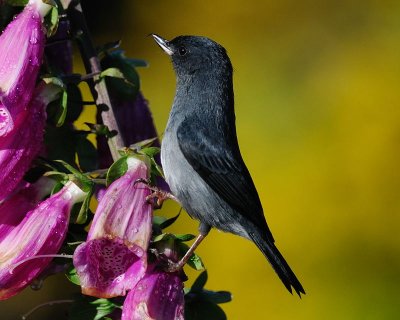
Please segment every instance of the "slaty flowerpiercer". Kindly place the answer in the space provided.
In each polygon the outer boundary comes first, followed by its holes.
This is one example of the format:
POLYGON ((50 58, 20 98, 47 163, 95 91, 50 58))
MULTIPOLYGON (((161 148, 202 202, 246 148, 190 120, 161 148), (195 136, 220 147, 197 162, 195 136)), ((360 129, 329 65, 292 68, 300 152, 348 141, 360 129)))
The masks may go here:
POLYGON ((236 134, 232 74, 232 66, 225 49, 220 45, 209 38, 197 36, 179 36, 172 40, 168 41, 153 33, 154 40, 171 58, 177 80, 176 93, 161 147, 161 159, 166 179, 172 192, 190 216, 200 221, 199 235, 183 259, 173 266, 171 271, 181 268, 212 227, 244 237, 254 242, 263 253, 287 289, 292 293, 292 287, 299 296, 305 292, 299 281, 275 245, 273 237, 266 222, 260 200, 254 184, 240 153, 236 134))

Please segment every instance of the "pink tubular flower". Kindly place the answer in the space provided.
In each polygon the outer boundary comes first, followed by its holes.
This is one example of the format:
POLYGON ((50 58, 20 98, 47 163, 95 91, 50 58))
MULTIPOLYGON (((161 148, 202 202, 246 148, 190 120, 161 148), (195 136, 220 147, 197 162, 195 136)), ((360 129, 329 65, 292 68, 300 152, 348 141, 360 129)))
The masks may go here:
MULTIPOLYGON (((45 108, 50 101, 54 100, 59 92, 56 86, 41 84, 35 90, 34 95, 29 106, 29 110, 25 110, 19 114, 15 123, 13 131, 3 137, 0 133, 0 201, 13 191, 29 168, 33 159, 37 156, 42 146, 46 115, 45 108)), ((0 132, 2 124, 0 116, 0 132)))
POLYGON ((52 7, 39 0, 30 0, 28 4, 20 14, 9 24, 0 37, 0 83, 1 99, 4 104, 8 105, 8 103, 21 105, 25 105, 29 101, 36 83, 36 79, 41 63, 44 48, 45 38, 45 31, 42 24, 43 18, 52 7))
MULTIPOLYGON (((154 124, 152 115, 147 101, 143 96, 141 92, 138 92, 135 100, 120 97, 112 91, 110 91, 111 100, 115 110, 115 115, 119 125, 121 132, 120 132, 126 145, 130 145, 147 139, 156 138, 158 135, 154 124)), ((109 167, 113 162, 113 160, 105 137, 99 135, 97 138, 100 167, 103 168, 109 167)), ((102 120, 99 112, 97 115, 97 122, 101 124, 102 120)), ((158 139, 154 144, 154 146, 159 147, 160 145, 158 139)))
POLYGON ((53 180, 43 177, 34 184, 31 184, 23 181, 14 194, 4 201, 0 203, 0 243, 15 227, 16 229, 26 215, 27 212, 35 208, 43 197, 49 193, 54 183, 53 180))
POLYGON ((20 14, 9 24, 0 37, 0 136, 4 135, 13 129, 15 118, 21 110, 26 109, 32 95, 34 89, 42 59, 45 41, 45 31, 42 22, 44 17, 51 7, 40 0, 30 0, 28 4, 20 14))
MULTIPOLYGON (((5 235, 0 243, 0 300, 8 299, 19 292, 33 281, 48 265, 52 258, 47 256, 39 257, 43 255, 53 255, 58 252, 65 238, 68 226, 70 212, 72 207, 75 203, 83 200, 85 193, 72 182, 68 182, 62 190, 43 201, 34 209, 28 212, 20 222, 5 235)), ((11 201, 11 198, 6 201, 11 201)))
POLYGON ((170 273, 153 268, 149 268, 142 280, 140 280, 136 287, 129 292, 124 302, 122 316, 121 320, 184 320, 184 300, 183 283, 179 276, 175 273, 170 273))
POLYGON ((152 206, 146 202, 146 197, 150 194, 150 190, 141 183, 135 183, 138 178, 148 179, 148 169, 145 163, 135 158, 129 158, 127 162, 129 168, 125 174, 110 185, 101 199, 97 208, 94 219, 87 237, 87 241, 79 246, 74 253, 74 264, 79 277, 83 293, 101 298, 107 298, 125 295, 127 290, 132 289, 144 274, 147 266, 147 257, 146 253, 151 235, 152 221, 152 206))

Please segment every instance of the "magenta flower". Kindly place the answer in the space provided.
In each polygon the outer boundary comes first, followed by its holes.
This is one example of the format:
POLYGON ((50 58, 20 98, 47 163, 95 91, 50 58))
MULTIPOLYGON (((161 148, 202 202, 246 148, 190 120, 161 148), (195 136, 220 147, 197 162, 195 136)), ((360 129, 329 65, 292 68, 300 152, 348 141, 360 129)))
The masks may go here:
POLYGON ((179 276, 175 273, 170 273, 157 269, 154 267, 150 267, 141 281, 129 292, 124 302, 122 316, 121 320, 184 320, 184 300, 183 283, 179 276))
POLYGON ((14 122, 19 112, 26 109, 33 93, 42 59, 45 41, 45 31, 42 22, 44 17, 51 7, 40 0, 30 0, 28 4, 20 14, 9 24, 0 37, 0 137, 11 131, 14 127, 14 122))
POLYGON ((125 174, 110 185, 101 199, 98 206, 86 241, 77 248, 74 254, 74 264, 81 283, 83 293, 101 298, 107 298, 125 295, 127 290, 132 289, 144 274, 147 266, 147 257, 146 253, 151 235, 152 221, 152 206, 147 203, 146 198, 150 193, 149 189, 141 183, 135 183, 138 178, 147 179, 149 175, 148 169, 145 163, 135 158, 128 158, 128 170, 125 174))
MULTIPOLYGON (((16 294, 28 285, 45 269, 52 259, 51 257, 39 257, 45 255, 53 255, 58 252, 65 238, 68 226, 70 213, 72 207, 75 203, 83 200, 85 193, 72 182, 68 182, 62 190, 43 201, 35 208, 27 213, 19 223, 5 234, 0 244, 0 300, 7 299, 16 294)), ((6 201, 14 201, 12 197, 6 201)))
MULTIPOLYGON (((47 86, 42 82, 35 90, 34 95, 30 103, 28 108, 19 114, 14 124, 14 128, 10 134, 0 136, 0 200, 4 199, 8 195, 13 191, 31 165, 32 160, 37 156, 42 147, 43 137, 46 118, 46 107, 49 102, 55 99, 59 92, 55 86, 47 86)), ((3 123, 0 116, 0 132, 3 123)))
MULTIPOLYGON (((152 115, 147 101, 143 96, 141 92, 138 92, 135 100, 121 97, 111 90, 110 92, 112 103, 117 121, 123 138, 126 145, 130 145, 147 139, 156 138, 158 135, 154 124, 152 115)), ((105 136, 97 136, 99 160, 99 164, 101 168, 108 168, 113 162, 105 136)), ((97 115, 97 122, 101 123, 101 117, 99 112, 97 115)), ((153 145, 158 147, 160 146, 158 139, 153 145)))
POLYGON ((20 223, 26 215, 26 213, 35 208, 43 197, 49 193, 54 183, 53 180, 43 177, 34 184, 31 184, 27 182, 21 182, 20 186, 16 188, 15 193, 5 200, 0 203, 0 243, 13 229, 17 228, 20 223))

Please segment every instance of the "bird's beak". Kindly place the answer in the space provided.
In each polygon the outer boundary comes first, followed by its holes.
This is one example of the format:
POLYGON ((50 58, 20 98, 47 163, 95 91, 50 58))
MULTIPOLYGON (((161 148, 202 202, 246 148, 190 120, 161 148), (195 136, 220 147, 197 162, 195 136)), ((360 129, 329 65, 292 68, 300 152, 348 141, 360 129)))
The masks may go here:
POLYGON ((167 54, 171 56, 173 53, 173 52, 170 47, 168 41, 159 36, 155 34, 152 34, 152 36, 156 42, 167 54))

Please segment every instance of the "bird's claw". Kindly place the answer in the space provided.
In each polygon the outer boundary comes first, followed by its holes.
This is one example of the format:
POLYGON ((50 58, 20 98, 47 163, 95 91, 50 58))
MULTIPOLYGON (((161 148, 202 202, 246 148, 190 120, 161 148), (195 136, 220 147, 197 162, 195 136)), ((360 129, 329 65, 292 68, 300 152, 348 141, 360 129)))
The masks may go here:
POLYGON ((143 183, 148 189, 152 191, 152 193, 146 197, 146 199, 147 203, 152 204, 154 209, 160 209, 162 206, 163 202, 167 199, 173 199, 177 201, 175 197, 171 194, 158 188, 159 187, 153 186, 151 185, 149 180, 143 179, 144 178, 139 178, 134 182, 135 186, 138 183, 143 183))
POLYGON ((150 204, 153 204, 154 209, 159 209, 161 208, 164 201, 168 199, 171 199, 179 203, 178 199, 172 194, 166 191, 164 191, 155 186, 152 186, 148 180, 142 178, 138 178, 134 183, 134 184, 141 183, 145 184, 152 192, 151 194, 146 197, 146 201, 150 204))
POLYGON ((164 268, 165 271, 171 273, 180 271, 183 267, 184 266, 180 263, 179 262, 177 263, 168 259, 167 261, 167 265, 164 268))
POLYGON ((160 261, 163 266, 164 271, 171 273, 179 271, 183 268, 181 261, 177 262, 174 261, 169 258, 163 254, 158 252, 158 250, 154 248, 149 248, 150 252, 160 261))

